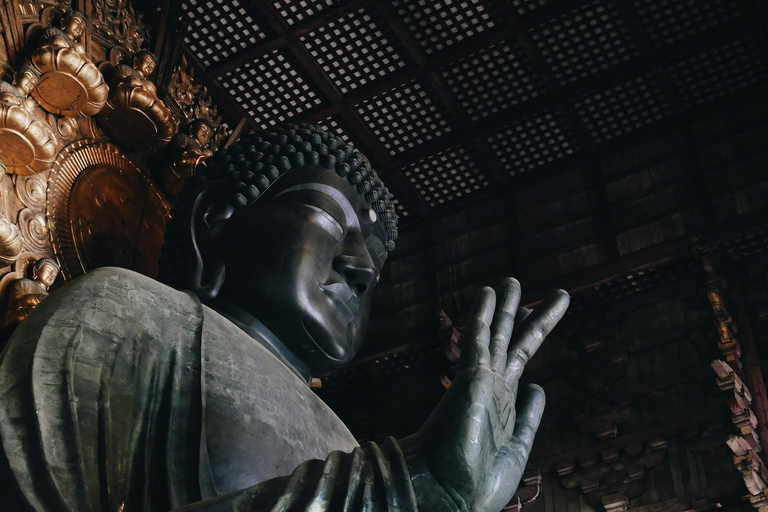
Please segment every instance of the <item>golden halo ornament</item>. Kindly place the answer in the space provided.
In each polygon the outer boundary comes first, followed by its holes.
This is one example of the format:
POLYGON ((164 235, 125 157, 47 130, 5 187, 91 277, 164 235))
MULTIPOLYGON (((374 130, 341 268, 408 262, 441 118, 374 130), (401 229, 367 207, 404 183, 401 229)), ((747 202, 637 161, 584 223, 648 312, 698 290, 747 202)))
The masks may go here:
POLYGON ((32 52, 29 62, 41 73, 40 82, 30 95, 48 112, 66 117, 87 117, 97 114, 104 106, 108 97, 109 89, 97 67, 84 55, 73 49, 48 46, 44 46, 32 52))
POLYGON ((107 132, 111 135, 121 144, 131 149, 137 150, 141 149, 153 151, 161 148, 167 145, 176 133, 177 125, 170 110, 157 96, 155 92, 141 84, 137 84, 135 80, 127 80, 120 83, 113 88, 106 104, 99 115, 99 120, 107 132))
POLYGON ((170 216, 169 207, 141 169, 113 144, 93 139, 83 139, 68 145, 57 158, 50 176, 47 204, 48 226, 54 253, 61 265, 61 270, 65 279, 71 279, 95 268, 106 266, 116 266, 132 269, 151 277, 156 277, 158 270, 157 260, 162 246, 165 225, 170 216))
POLYGON ((35 118, 34 114, 23 106, 6 103, 0 103, 0 159, 9 173, 14 174, 28 176, 50 169, 56 157, 58 150, 58 143, 50 127, 45 123, 35 118))

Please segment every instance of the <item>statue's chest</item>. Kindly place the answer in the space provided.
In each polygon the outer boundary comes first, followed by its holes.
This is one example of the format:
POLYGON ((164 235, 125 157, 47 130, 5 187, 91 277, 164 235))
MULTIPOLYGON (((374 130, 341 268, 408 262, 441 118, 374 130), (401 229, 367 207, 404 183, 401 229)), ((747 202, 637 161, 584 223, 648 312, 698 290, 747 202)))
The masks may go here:
POLYGON ((300 463, 310 459, 325 459, 332 450, 351 451, 356 445, 354 438, 338 417, 299 379, 281 362, 247 335, 221 317, 210 323, 206 314, 202 346, 202 385, 203 429, 201 443, 201 487, 217 494, 243 489, 262 481, 290 474, 300 463))

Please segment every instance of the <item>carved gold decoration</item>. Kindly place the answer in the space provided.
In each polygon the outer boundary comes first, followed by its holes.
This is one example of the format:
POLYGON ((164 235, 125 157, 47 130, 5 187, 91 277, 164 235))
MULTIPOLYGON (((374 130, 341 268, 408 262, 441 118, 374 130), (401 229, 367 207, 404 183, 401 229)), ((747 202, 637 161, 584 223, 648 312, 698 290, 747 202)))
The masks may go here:
POLYGON ((99 70, 89 59, 79 41, 85 28, 85 21, 80 13, 68 15, 62 23, 64 30, 50 27, 43 32, 40 46, 30 54, 30 62, 41 74, 39 85, 32 91, 32 95, 41 106, 50 113, 67 117, 85 117, 97 114, 105 104, 109 90, 99 70))
POLYGON ((48 224, 55 253, 61 264, 64 278, 70 279, 98 266, 115 265, 130 268, 151 276, 157 275, 157 260, 163 241, 164 225, 170 215, 168 206, 141 170, 114 145, 103 141, 81 140, 71 144, 62 151, 54 165, 50 181, 48 200, 48 224))
POLYGON ((40 209, 42 209, 45 205, 47 182, 47 176, 39 174, 25 178, 16 178, 14 186, 17 196, 25 206, 40 209))
POLYGON ((118 142, 131 149, 155 150, 166 146, 176 133, 177 124, 168 107, 158 98, 155 84, 148 79, 155 67, 154 57, 148 52, 140 52, 134 57, 133 68, 122 63, 113 70, 113 87, 108 100, 98 118, 105 128, 118 142))
POLYGON ((179 133, 173 138, 174 161, 163 170, 161 175, 164 190, 170 198, 176 197, 183 187, 186 180, 193 175, 196 167, 213 153, 207 148, 213 134, 213 129, 205 120, 200 119, 193 121, 190 127, 190 135, 179 133))
POLYGON ((223 124, 223 120, 208 93, 206 88, 194 82, 194 69, 189 67, 186 58, 182 55, 181 62, 176 68, 170 80, 168 91, 171 100, 172 108, 177 114, 183 124, 190 125, 194 120, 201 119, 207 121, 214 130, 210 147, 214 151, 222 145, 228 134, 223 124))
POLYGON ((137 15, 130 2, 123 0, 92 0, 92 9, 93 17, 92 24, 93 28, 92 37, 103 46, 107 48, 118 45, 126 47, 132 53, 140 50, 146 38, 147 30, 143 23, 141 15, 137 15))
POLYGON ((14 263, 20 255, 23 249, 23 242, 18 227, 7 219, 0 216, 0 266, 5 267, 14 263))
POLYGON ((24 68, 17 74, 16 87, 4 81, 0 85, 0 157, 8 172, 13 174, 30 175, 50 169, 58 150, 58 144, 50 127, 39 119, 33 102, 28 96, 39 78, 32 68, 24 68))
POLYGON ((43 212, 34 210, 26 207, 19 212, 17 223, 26 247, 34 252, 41 252, 46 250, 48 242, 48 233, 46 221, 43 212))
POLYGON ((8 287, 8 305, 5 317, 4 324, 8 326, 19 323, 25 319, 37 305, 49 295, 48 289, 55 281, 59 272, 59 266, 53 259, 43 258, 36 262, 33 273, 33 279, 22 277, 15 280, 8 287))

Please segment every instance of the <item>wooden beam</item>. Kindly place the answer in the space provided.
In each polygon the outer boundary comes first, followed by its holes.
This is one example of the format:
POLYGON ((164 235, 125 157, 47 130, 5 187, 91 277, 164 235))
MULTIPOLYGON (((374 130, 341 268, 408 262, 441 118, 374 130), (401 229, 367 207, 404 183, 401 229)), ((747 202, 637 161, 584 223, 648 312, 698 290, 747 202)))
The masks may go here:
POLYGON ((571 461, 587 456, 595 454, 610 448, 622 449, 630 445, 652 439, 660 436, 671 437, 686 432, 703 428, 716 423, 724 423, 723 418, 726 413, 722 411, 714 411, 692 416, 685 417, 661 426, 644 430, 605 441, 590 447, 578 448, 533 460, 528 460, 527 469, 538 469, 544 474, 551 472, 559 463, 571 461))
POLYGON ((730 264, 724 268, 727 286, 727 294, 729 299, 730 311, 738 329, 736 336, 742 349, 742 361, 749 390, 752 396, 752 408, 758 420, 757 429, 761 447, 764 453, 768 452, 768 394, 758 353, 751 320, 748 311, 744 291, 742 287, 742 279, 748 279, 742 262, 736 265, 730 264))

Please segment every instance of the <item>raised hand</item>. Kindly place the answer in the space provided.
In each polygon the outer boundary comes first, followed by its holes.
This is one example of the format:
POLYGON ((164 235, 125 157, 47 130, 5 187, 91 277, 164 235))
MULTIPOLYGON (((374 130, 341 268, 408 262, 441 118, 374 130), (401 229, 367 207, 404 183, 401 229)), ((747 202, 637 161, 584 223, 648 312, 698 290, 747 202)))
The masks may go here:
POLYGON ((565 313, 569 303, 569 295, 561 290, 554 293, 532 312, 520 307, 520 286, 516 279, 508 278, 503 281, 498 300, 492 288, 482 288, 477 297, 464 335, 460 368, 450 388, 417 435, 401 440, 420 506, 425 510, 467 510, 475 512, 499 512, 512 497, 521 479, 544 408, 545 398, 543 390, 537 385, 528 386, 517 401, 519 380, 526 364, 565 313))

